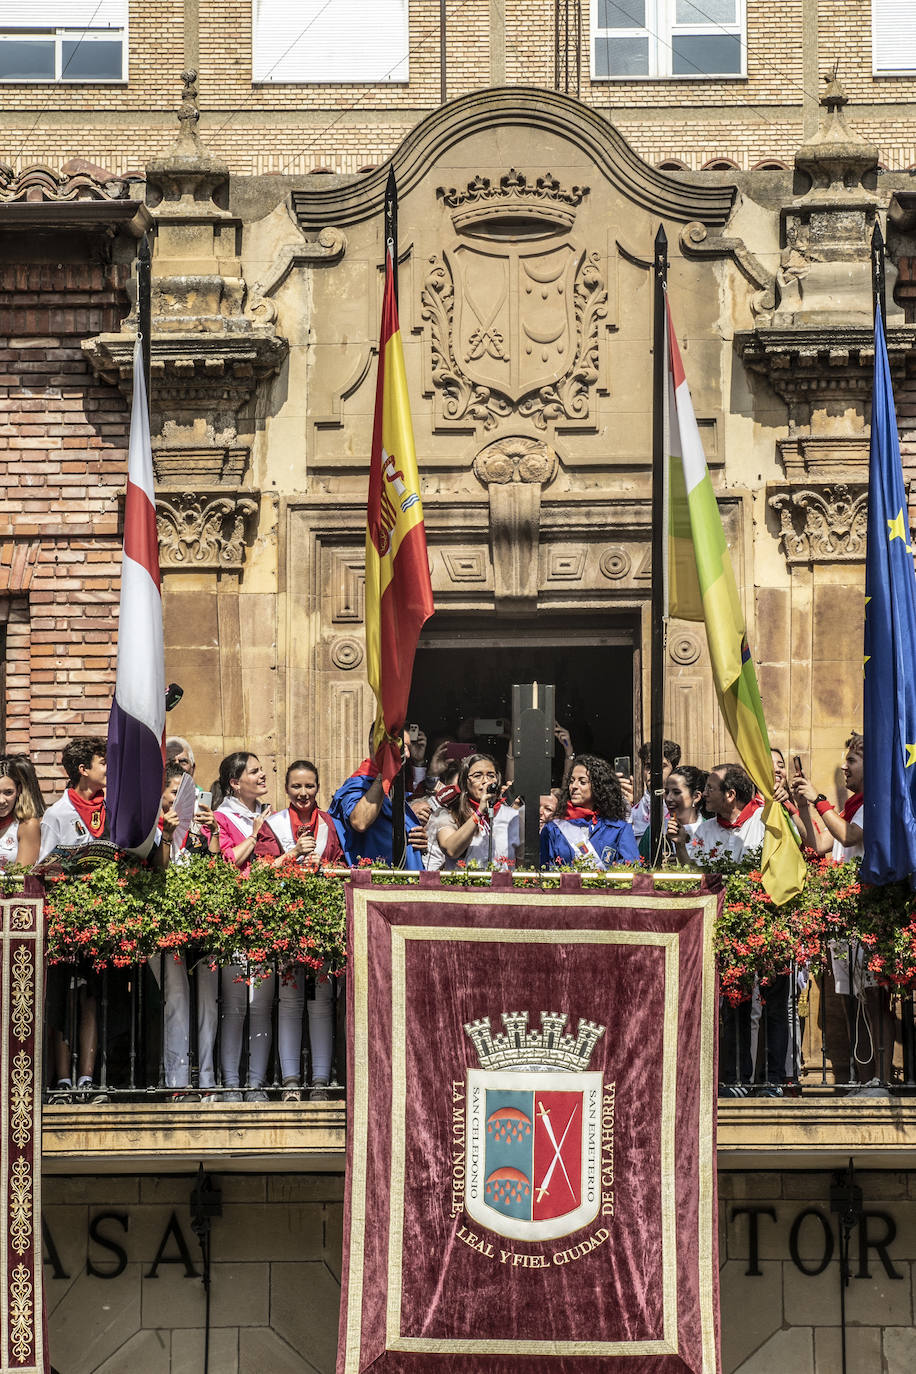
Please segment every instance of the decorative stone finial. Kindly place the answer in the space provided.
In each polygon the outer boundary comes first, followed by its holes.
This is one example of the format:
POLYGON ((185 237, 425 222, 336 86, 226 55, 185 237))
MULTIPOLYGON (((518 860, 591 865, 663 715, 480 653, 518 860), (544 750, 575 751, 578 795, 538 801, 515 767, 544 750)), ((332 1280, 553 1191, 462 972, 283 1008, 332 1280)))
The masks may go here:
POLYGON ((180 129, 178 146, 189 146, 195 150, 202 152, 197 130, 200 114, 198 104, 197 72, 193 70, 185 70, 180 74, 183 86, 181 103, 178 110, 178 118, 180 129))
POLYGON ((152 191, 149 204, 156 209, 161 217, 160 205, 180 205, 183 213, 198 216, 221 214, 214 201, 214 193, 229 181, 228 166, 209 154, 199 138, 197 127, 200 117, 198 101, 198 78, 196 70, 186 70, 182 72, 182 99, 178 110, 179 134, 175 143, 160 157, 147 164, 147 182, 152 191))
POLYGON ((838 63, 836 63, 832 73, 824 76, 826 84, 824 92, 819 102, 824 107, 831 113, 836 111, 848 103, 848 98, 845 93, 845 89, 837 77, 838 63))
POLYGON ((810 178, 811 184, 807 196, 862 196, 864 179, 878 167, 878 148, 860 137, 846 122, 843 109, 849 100, 837 75, 837 63, 831 73, 825 76, 825 87, 819 103, 825 112, 813 139, 798 150, 795 160, 796 168, 810 178))

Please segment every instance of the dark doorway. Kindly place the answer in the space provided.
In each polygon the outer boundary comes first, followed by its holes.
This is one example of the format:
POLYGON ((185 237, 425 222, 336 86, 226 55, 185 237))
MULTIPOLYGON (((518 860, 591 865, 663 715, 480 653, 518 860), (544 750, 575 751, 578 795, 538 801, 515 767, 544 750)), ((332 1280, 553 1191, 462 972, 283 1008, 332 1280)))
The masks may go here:
MULTIPOLYGON (((612 762, 617 755, 632 756, 634 733, 634 684, 638 679, 634 630, 627 625, 601 630, 585 623, 561 625, 543 618, 525 628, 506 628, 495 621, 453 621, 438 613, 421 637, 415 661, 409 719, 423 726, 431 743, 436 736, 473 740, 504 763, 508 741, 503 734, 474 726, 475 720, 485 724, 511 716, 512 683, 554 683, 557 720, 569 729, 576 752, 595 752, 612 762)), ((554 760, 554 783, 559 783, 562 773, 562 752, 557 750, 554 760)))

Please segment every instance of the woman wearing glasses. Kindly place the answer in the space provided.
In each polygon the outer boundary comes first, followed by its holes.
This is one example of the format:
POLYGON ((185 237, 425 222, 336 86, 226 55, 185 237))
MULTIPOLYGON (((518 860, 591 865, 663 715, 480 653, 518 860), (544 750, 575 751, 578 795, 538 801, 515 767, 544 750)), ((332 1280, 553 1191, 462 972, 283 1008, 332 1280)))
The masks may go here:
POLYGON ((472 865, 484 869, 491 867, 504 869, 513 866, 522 853, 520 812, 500 799, 501 778, 495 761, 489 754, 477 753, 468 757, 459 777, 460 794, 453 806, 440 814, 434 845, 430 849, 429 867, 445 871, 472 865))
POLYGON ((0 763, 0 870, 15 865, 31 867, 37 860, 40 846, 40 822, 26 778, 18 764, 9 758, 1 758, 0 763))

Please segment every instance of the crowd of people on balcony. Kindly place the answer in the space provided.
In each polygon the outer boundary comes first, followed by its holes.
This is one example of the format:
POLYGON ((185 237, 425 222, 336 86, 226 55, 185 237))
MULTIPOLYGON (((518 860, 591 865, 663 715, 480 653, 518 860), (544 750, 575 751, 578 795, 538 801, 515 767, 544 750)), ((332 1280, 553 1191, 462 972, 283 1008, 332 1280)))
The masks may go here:
MULTIPOLYGON (((195 755, 188 740, 169 738, 157 842, 148 861, 161 867, 206 851, 248 874, 253 861, 344 866, 375 860, 395 863, 393 795, 370 756, 334 792, 325 811, 319 805, 319 772, 311 760, 295 759, 285 771, 283 806, 272 810, 266 773, 256 755, 243 749, 224 758, 210 792, 197 785, 195 755), (181 826, 175 800, 186 776, 194 783, 193 822, 181 826)), ((641 745, 635 775, 617 770, 593 752, 576 753, 567 729, 554 725, 561 772, 557 786, 539 799, 540 865, 604 869, 639 860, 714 868, 761 849, 763 799, 744 768, 732 762, 703 768, 683 762, 677 742, 663 741, 663 834, 654 854, 650 848, 650 745, 641 745)), ((522 864, 525 807, 514 789, 511 742, 504 767, 475 741, 431 740, 415 725, 404 732, 405 850, 402 866, 408 869, 505 868, 522 864)), ((165 1084, 180 1099, 191 1091, 191 1021, 196 1012, 196 1095, 205 1101, 267 1101, 267 1075, 272 1046, 274 993, 271 979, 240 978, 238 968, 197 963, 193 998, 185 957, 149 961, 163 1002, 162 1055, 165 1084)), ((69 786, 46 809, 34 768, 25 755, 0 760, 0 867, 32 864, 59 850, 106 837, 106 740, 81 736, 67 743, 60 760, 69 786)), ((94 1079, 98 1047, 99 974, 85 966, 52 965, 47 983, 47 1017, 58 1100, 105 1100, 94 1079)), ((774 788, 808 852, 842 861, 862 854, 862 735, 847 739, 844 769, 849 800, 840 810, 809 781, 796 754, 790 775, 782 751, 773 749, 774 788)), ((301 1098, 304 1012, 307 1016, 311 1097, 326 1097, 333 1065, 334 1005, 332 981, 295 965, 284 972, 277 1001, 277 1052, 285 1101, 301 1098)), ((761 998, 742 1005, 722 1046, 724 1093, 741 1096, 752 1090, 754 1042, 762 1029, 765 1043, 764 1092, 778 1095, 787 1073, 790 1010, 798 990, 786 975, 761 998)), ((841 950, 833 958, 837 990, 873 1001, 873 1017, 884 1014, 861 968, 841 950)))

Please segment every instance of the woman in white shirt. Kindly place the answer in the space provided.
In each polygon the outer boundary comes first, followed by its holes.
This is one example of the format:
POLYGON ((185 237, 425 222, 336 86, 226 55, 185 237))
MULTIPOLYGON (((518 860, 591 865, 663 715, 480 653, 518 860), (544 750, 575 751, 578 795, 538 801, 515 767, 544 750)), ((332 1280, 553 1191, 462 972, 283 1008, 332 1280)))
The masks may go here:
POLYGON ((506 869, 516 863, 522 851, 520 812, 500 799, 501 778, 495 761, 489 754, 477 753, 470 756, 462 767, 460 778, 460 795, 452 807, 440 814, 435 840, 445 857, 441 868, 446 871, 473 864, 482 869, 490 867, 506 869))
POLYGON ((16 865, 31 867, 38 859, 40 843, 40 824, 31 795, 22 772, 16 763, 6 757, 0 760, 0 870, 16 865))

